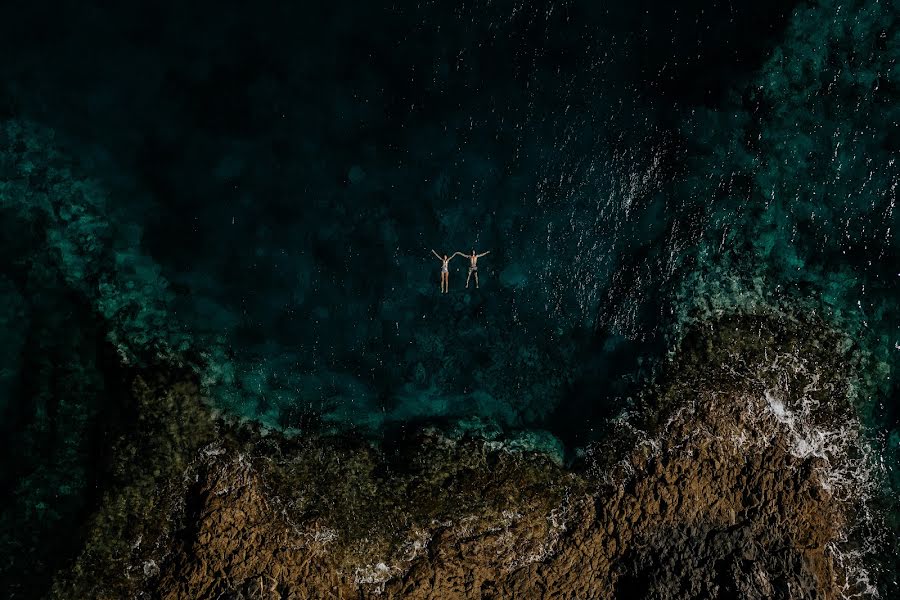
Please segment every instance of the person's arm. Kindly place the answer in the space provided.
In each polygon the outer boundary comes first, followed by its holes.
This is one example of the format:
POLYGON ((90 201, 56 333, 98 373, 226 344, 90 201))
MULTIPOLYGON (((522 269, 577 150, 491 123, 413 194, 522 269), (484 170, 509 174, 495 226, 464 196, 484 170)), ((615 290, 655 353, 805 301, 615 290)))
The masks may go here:
POLYGON ((486 251, 486 252, 479 254, 476 256, 480 257, 484 256, 490 253, 490 251, 486 251))
POLYGON ((438 253, 432 249, 433 254, 440 260, 443 260, 441 256, 438 253))
POLYGON ((461 252, 455 252, 453 255, 454 258, 457 255, 464 256, 462 257, 467 257, 468 255, 461 252))

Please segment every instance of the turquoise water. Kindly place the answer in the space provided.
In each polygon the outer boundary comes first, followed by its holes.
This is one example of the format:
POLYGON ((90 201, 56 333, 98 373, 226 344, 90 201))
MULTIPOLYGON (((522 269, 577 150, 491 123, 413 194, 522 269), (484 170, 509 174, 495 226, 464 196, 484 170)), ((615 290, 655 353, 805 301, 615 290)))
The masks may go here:
POLYGON ((3 467, 5 531, 41 533, 91 506, 92 461, 117 415, 104 372, 116 359, 138 365, 169 359, 198 369, 216 406, 228 414, 301 433, 308 428, 352 429, 384 441, 426 423, 522 440, 571 456, 622 410, 687 324, 722 311, 814 312, 858 341, 850 351, 863 359, 856 400, 895 494, 900 488, 900 406, 896 376, 900 337, 896 195, 900 179, 897 6, 889 2, 821 2, 789 9, 782 3, 672 7, 647 3, 615 9, 584 3, 467 3, 450 12, 432 2, 411 9, 338 6, 318 10, 266 7, 243 19, 190 7, 172 19, 164 8, 144 13, 60 5, 61 25, 49 24, 40 45, 23 37, 40 8, 22 7, 4 23, 2 85, 0 140, 0 205, 3 252, 3 368, 0 372, 6 453, 24 457, 3 467), (451 261, 450 294, 440 295, 438 253, 474 250, 492 252, 479 261, 480 288, 465 288, 465 259, 451 261))

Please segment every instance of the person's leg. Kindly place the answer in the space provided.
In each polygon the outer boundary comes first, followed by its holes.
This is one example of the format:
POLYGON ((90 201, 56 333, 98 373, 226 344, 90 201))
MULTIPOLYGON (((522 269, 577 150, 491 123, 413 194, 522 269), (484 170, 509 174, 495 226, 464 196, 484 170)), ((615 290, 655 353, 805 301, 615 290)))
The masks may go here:
POLYGON ((476 288, 480 287, 479 286, 479 283, 477 271, 475 273, 475 278, 476 288))
POLYGON ((466 281, 466 286, 464 287, 468 288, 469 282, 472 274, 472 270, 470 269, 468 273, 466 281))

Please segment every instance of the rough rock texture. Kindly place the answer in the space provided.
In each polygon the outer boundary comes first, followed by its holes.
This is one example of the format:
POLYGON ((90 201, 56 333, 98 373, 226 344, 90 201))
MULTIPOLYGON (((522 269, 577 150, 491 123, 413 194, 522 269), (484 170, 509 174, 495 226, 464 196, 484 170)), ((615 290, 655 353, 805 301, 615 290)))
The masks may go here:
MULTIPOLYGON (((263 477, 246 458, 224 455, 209 462, 191 493, 189 528, 181 533, 178 549, 158 587, 163 598, 219 598, 225 591, 242 592, 244 597, 281 598, 351 597, 377 595, 428 598, 546 597, 550 598, 649 597, 835 597, 838 578, 824 547, 836 536, 843 520, 837 502, 822 489, 814 460, 796 460, 777 442, 761 453, 746 453, 729 442, 699 441, 680 444, 676 437, 651 455, 646 445, 635 451, 621 467, 634 471, 633 478, 604 495, 570 494, 548 512, 535 509, 522 494, 500 500, 504 509, 492 519, 480 514, 409 528, 407 544, 389 560, 360 559, 355 565, 330 547, 342 544, 335 531, 316 521, 295 524, 267 499, 263 477)), ((710 418, 684 423, 683 439, 696 439, 692 428, 715 427, 710 418)), ((728 418, 714 412, 715 419, 728 418)))
MULTIPOLYGON (((646 394, 573 469, 564 469, 540 454, 513 452, 481 439, 449 440, 437 431, 424 431, 389 450, 358 440, 308 436, 288 440, 279 434, 218 422, 216 431, 189 385, 156 387, 183 416, 157 448, 177 477, 161 475, 168 483, 161 495, 140 487, 152 508, 135 509, 140 497, 128 485, 110 496, 109 505, 133 504, 118 521, 98 518, 97 539, 115 535, 118 545, 106 560, 119 562, 86 594, 85 574, 94 582, 102 568, 85 553, 71 574, 57 580, 56 596, 179 598, 610 598, 836 598, 865 592, 866 578, 841 549, 852 542, 857 501, 850 487, 864 485, 850 455, 859 442, 847 397, 846 365, 834 356, 841 339, 819 332, 810 339, 808 324, 744 318, 689 335, 646 394), (188 431, 204 444, 186 449, 178 442, 188 431)), ((155 388, 143 386, 145 398, 155 388)))

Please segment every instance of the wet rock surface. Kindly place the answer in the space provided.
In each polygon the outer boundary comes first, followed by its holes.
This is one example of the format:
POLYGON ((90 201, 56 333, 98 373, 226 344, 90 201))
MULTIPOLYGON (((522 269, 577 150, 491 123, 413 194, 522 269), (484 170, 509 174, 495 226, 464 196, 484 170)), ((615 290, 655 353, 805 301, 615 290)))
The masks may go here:
MULTIPOLYGON (((91 594, 97 597, 194 598, 652 598, 837 598, 864 592, 865 579, 841 549, 852 540, 859 498, 848 492, 854 473, 843 471, 854 437, 843 366, 830 357, 838 340, 804 337, 805 323, 775 327, 770 320, 720 321, 713 330, 689 337, 629 415, 616 422, 602 443, 589 447, 579 462, 565 469, 541 454, 507 450, 499 444, 476 439, 451 440, 435 430, 426 430, 391 451, 351 438, 301 436, 294 438, 206 418, 181 419, 204 445, 178 450, 175 442, 163 447, 174 466, 164 495, 143 497, 167 498, 118 524, 119 564, 91 594), (752 344, 739 341, 750 325, 755 333, 752 344), (140 526, 146 535, 138 546, 130 539, 140 526)), ((56 596, 68 597, 82 589, 84 573, 98 574, 86 551, 72 572, 57 579, 56 596)), ((183 394, 174 404, 185 414, 207 414, 194 389, 161 383, 155 393, 183 394)), ((135 495, 128 487, 110 495, 111 506, 135 495)))

